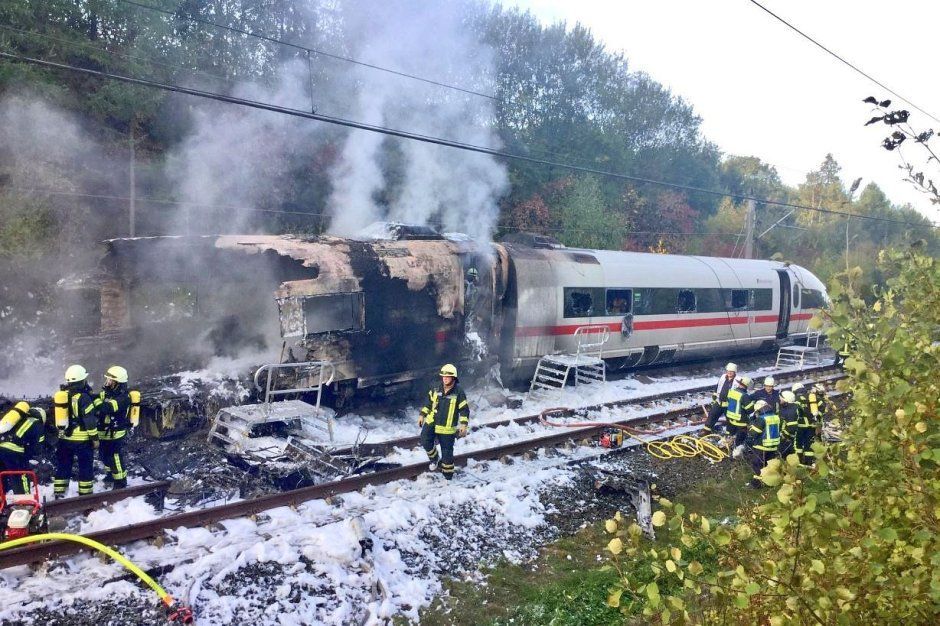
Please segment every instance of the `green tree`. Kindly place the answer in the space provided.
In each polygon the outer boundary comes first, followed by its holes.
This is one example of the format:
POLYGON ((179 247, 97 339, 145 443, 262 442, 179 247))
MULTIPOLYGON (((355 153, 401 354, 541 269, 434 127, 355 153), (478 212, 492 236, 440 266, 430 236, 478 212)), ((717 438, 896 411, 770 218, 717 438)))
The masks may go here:
POLYGON ((624 235, 624 225, 620 216, 607 208, 598 180, 591 176, 583 176, 573 180, 568 188, 562 193, 557 206, 561 231, 559 239, 567 246, 597 249, 619 249, 624 235))
POLYGON ((636 555, 645 551, 652 560, 659 580, 644 585, 633 581, 629 571, 621 571, 621 586, 612 593, 609 603, 618 605, 623 593, 645 598, 647 614, 659 621, 758 624, 934 624, 940 612, 940 263, 917 248, 907 253, 882 252, 879 263, 888 279, 871 306, 858 296, 859 270, 842 274, 829 288, 834 304, 829 314, 834 344, 851 339, 854 349, 846 364, 849 376, 838 388, 851 392, 850 421, 839 445, 813 445, 819 459, 815 468, 800 466, 795 455, 772 462, 761 474, 773 491, 765 502, 731 520, 708 519, 661 498, 652 522, 665 537, 666 547, 647 545, 636 526, 607 525, 617 535, 609 547, 616 554, 636 555), (715 566, 704 567, 701 559, 687 556, 691 547, 717 561, 715 566), (679 585, 685 592, 661 597, 659 588, 679 585))

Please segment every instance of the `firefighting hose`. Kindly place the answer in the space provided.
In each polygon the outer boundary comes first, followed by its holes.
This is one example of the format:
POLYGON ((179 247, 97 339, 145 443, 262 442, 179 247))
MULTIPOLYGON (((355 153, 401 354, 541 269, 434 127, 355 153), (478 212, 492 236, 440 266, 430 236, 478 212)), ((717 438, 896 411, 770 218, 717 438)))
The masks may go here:
POLYGON ((0 543, 0 551, 39 541, 50 540, 62 540, 80 543, 95 549, 105 554, 134 574, 155 592, 166 607, 168 621, 172 623, 195 624, 192 611, 189 607, 178 605, 172 597, 152 578, 128 559, 110 547, 83 536, 64 533, 47 533, 22 537, 0 543))
MULTIPOLYGON (((720 435, 710 434, 700 437, 684 434, 678 435, 668 440, 658 441, 645 439, 640 435, 655 435, 671 429, 673 427, 663 427, 655 430, 641 431, 617 423, 599 422, 576 422, 562 423, 549 421, 545 416, 566 411, 566 409, 554 408, 547 409, 540 414, 540 423, 547 426, 569 428, 602 427, 619 430, 646 445, 646 450, 650 455, 663 460, 678 458, 692 458, 700 456, 712 462, 718 462, 730 456, 730 451, 720 435)), ((692 422, 696 424, 703 422, 692 422)))

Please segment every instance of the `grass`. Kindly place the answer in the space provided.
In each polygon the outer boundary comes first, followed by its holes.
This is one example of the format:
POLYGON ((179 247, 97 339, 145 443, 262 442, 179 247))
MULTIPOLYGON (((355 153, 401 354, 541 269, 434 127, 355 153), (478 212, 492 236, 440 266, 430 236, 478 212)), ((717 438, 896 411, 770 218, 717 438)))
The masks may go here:
MULTIPOLYGON (((562 538, 542 549, 535 562, 519 565, 502 562, 485 571, 486 582, 450 581, 444 584, 448 593, 420 613, 421 624, 431 626, 600 626, 625 624, 622 612, 605 605, 609 590, 617 580, 617 572, 608 566, 606 545, 610 538, 604 530, 604 520, 598 520, 575 534, 562 538)), ((751 471, 737 463, 725 478, 703 480, 673 499, 684 504, 687 510, 718 518, 734 514, 738 508, 752 504, 765 496, 761 493, 743 489, 751 471)), ((654 575, 647 561, 640 559, 630 569, 633 580, 652 581, 654 575)), ((631 605, 625 595, 621 600, 630 614, 639 615, 643 607, 642 602, 631 605)), ((664 595, 674 591, 661 584, 660 592, 664 595)), ((706 568, 710 564, 704 554, 700 560, 706 568)), ((694 547, 686 553, 694 554, 694 547)))

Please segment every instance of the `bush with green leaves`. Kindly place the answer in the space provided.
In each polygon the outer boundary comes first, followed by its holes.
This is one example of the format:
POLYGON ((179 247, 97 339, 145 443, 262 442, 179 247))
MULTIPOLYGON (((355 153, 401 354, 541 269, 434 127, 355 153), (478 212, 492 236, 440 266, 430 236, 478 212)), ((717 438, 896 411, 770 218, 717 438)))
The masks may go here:
POLYGON ((618 566, 619 582, 607 601, 612 606, 626 605, 625 599, 643 599, 645 614, 654 621, 759 624, 934 624, 940 617, 940 348, 940 263, 915 248, 908 252, 881 252, 878 265, 888 280, 878 288, 873 306, 860 299, 854 284, 860 274, 854 270, 837 277, 829 292, 834 302, 828 316, 835 344, 849 339, 853 351, 846 362, 847 379, 838 383, 839 390, 850 392, 850 420, 839 444, 813 444, 819 460, 814 468, 801 466, 795 455, 771 462, 761 475, 769 488, 764 501, 725 520, 710 519, 661 498, 652 519, 661 540, 650 545, 638 527, 608 520, 607 528, 614 536, 608 545, 618 566), (650 560, 657 577, 652 582, 635 579, 625 564, 640 555, 650 560), (692 547, 714 559, 691 558, 687 552, 692 547))

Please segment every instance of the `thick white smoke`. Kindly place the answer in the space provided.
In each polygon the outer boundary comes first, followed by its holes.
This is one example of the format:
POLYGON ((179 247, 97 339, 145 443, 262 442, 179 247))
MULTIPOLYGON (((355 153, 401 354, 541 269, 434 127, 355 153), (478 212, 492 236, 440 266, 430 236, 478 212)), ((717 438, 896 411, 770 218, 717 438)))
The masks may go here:
MULTIPOLYGON (((169 170, 181 197, 195 204, 181 208, 174 232, 191 232, 197 223, 200 232, 243 232, 264 221, 256 219, 258 210, 275 208, 291 187, 290 177, 300 170, 330 166, 329 232, 345 236, 354 235, 372 222, 385 219, 420 224, 433 224, 488 240, 498 217, 497 200, 509 186, 505 168, 490 156, 395 138, 373 132, 345 129, 318 122, 224 104, 200 104, 193 120, 193 130, 169 160, 169 170), (224 224, 199 223, 199 215, 221 214, 211 206, 226 207, 224 224), (392 151, 402 160, 391 173, 387 162, 392 151)), ((244 83, 231 91, 235 96, 357 121, 497 148, 492 100, 315 54, 308 64, 304 58, 280 66, 274 84, 244 83)), ((470 25, 471 6, 456 2, 396 0, 389 2, 347 2, 335 8, 312 7, 309 20, 323 28, 311 43, 373 64, 482 92, 492 92, 487 78, 493 74, 493 52, 470 25)))
MULTIPOLYGON (((364 132, 350 132, 344 141, 341 160, 334 172, 334 192, 329 201, 334 216, 330 230, 341 235, 351 234, 379 217, 423 225, 438 220, 445 229, 465 232, 478 239, 489 239, 499 214, 496 202, 509 185, 505 168, 491 156, 412 141, 400 142, 404 160, 403 181, 386 208, 376 201, 376 193, 386 185, 380 166, 382 141, 364 132)), ((493 91, 486 77, 493 76, 494 52, 482 42, 470 23, 471 7, 459 2, 428 3, 411 0, 399 0, 391 2, 356 4, 344 13, 347 38, 354 43, 357 56, 373 63, 485 93, 493 91)), ((381 72, 361 66, 349 68, 361 77, 352 117, 371 123, 498 149, 492 100, 381 72)))

